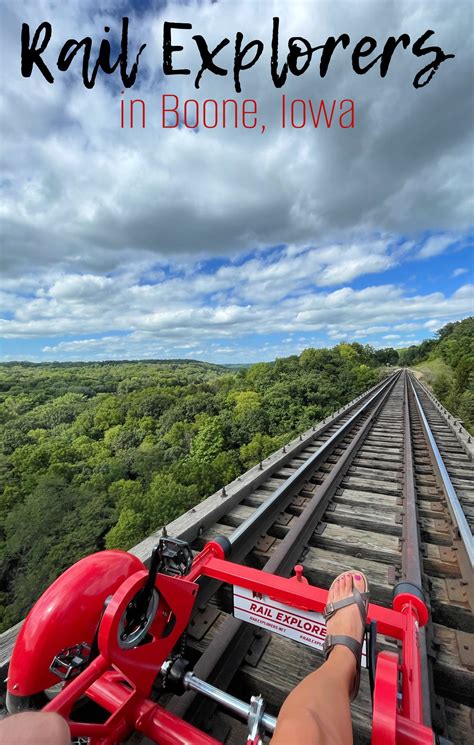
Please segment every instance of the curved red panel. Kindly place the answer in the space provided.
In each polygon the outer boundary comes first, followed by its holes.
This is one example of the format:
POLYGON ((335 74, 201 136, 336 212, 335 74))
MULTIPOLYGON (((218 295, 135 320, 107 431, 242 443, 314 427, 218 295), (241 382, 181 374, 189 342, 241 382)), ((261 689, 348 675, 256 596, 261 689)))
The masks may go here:
POLYGON ((30 611, 20 631, 13 651, 8 674, 8 691, 16 696, 31 696, 58 683, 58 678, 48 670, 55 655, 64 648, 83 642, 91 643, 104 605, 105 599, 117 589, 127 577, 144 568, 143 563, 136 557, 126 552, 117 550, 107 550, 90 555, 79 561, 63 573, 43 594, 30 611))

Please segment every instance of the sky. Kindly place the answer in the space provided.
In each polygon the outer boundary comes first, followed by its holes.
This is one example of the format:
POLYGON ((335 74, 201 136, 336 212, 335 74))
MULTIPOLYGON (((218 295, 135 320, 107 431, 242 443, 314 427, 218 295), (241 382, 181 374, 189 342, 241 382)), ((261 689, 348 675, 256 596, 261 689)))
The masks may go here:
POLYGON ((230 364, 272 359, 350 340, 379 347, 404 347, 430 337, 446 323, 473 314, 473 301, 473 4, 468 0, 448 4, 440 0, 323 0, 284 2, 253 0, 175 2, 96 0, 57 4, 56 0, 0 0, 1 85, 0 92, 0 259, 0 360, 58 361, 159 358, 190 358, 230 364), (54 66, 64 41, 91 35, 96 54, 106 24, 116 52, 124 14, 130 18, 129 67, 143 42, 136 84, 126 92, 118 74, 99 73, 92 91, 82 85, 80 54, 63 73, 54 66), (256 129, 161 127, 161 95, 174 94, 180 99, 256 99, 259 125, 256 129), (415 58, 410 47, 396 49, 385 79, 374 69, 356 76, 349 60, 354 43, 369 33, 381 48, 389 36, 408 33, 412 43, 429 28, 436 32, 430 41, 456 57, 443 62, 427 86, 414 89, 413 77, 432 57, 415 58), (315 47, 331 35, 350 34, 350 47, 336 49, 325 77, 320 78, 317 53, 304 75, 289 76, 284 88, 275 89, 270 74, 272 17, 279 16, 281 55, 290 36, 305 36, 315 47), (354 100, 355 128, 281 128, 281 94, 291 101, 354 100), (52 23, 52 38, 43 56, 56 79, 51 86, 36 68, 28 79, 20 72, 20 34, 23 21, 33 30, 44 20, 52 23), (237 30, 249 41, 260 38, 266 46, 255 67, 242 72, 242 94, 234 93, 231 59, 237 30), (176 32, 175 43, 183 46, 175 63, 192 71, 190 76, 162 74, 163 21, 192 23, 192 31, 176 32), (214 60, 230 73, 221 77, 204 72, 199 91, 193 86, 200 60, 191 35, 202 34, 213 49, 224 36, 232 41, 214 60), (134 97, 146 102, 146 127, 120 128, 120 102, 134 97))

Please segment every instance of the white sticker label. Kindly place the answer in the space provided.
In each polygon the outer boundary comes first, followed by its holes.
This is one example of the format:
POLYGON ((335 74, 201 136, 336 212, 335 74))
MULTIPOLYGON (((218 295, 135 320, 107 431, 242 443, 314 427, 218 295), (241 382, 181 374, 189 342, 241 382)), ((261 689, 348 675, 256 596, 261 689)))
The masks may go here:
MULTIPOLYGON (((249 623, 259 626, 267 630, 297 641, 311 647, 321 650, 327 633, 324 618, 320 613, 288 606, 260 593, 240 587, 234 586, 233 590, 234 608, 234 616, 249 623)), ((362 666, 366 666, 365 643, 364 639, 362 658, 362 666)))

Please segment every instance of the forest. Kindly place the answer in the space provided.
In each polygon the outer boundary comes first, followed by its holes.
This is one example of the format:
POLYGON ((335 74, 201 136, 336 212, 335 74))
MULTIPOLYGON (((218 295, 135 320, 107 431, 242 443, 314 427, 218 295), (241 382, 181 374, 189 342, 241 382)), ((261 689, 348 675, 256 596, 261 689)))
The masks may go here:
POLYGON ((421 372, 423 378, 432 388, 435 394, 451 413, 460 418, 468 430, 474 435, 474 316, 460 321, 447 324, 437 332, 437 338, 426 340, 418 345, 411 346, 399 352, 399 364, 406 366, 413 366, 421 372))
POLYGON ((448 374, 434 381, 435 392, 471 427, 474 423, 473 350, 474 322, 473 318, 443 327, 436 339, 404 350, 378 349, 356 343, 342 343, 330 349, 306 349, 300 354, 250 366, 228 367, 193 361, 170 360, 90 363, 4 363, 0 368, 0 631, 20 620, 44 588, 67 567, 86 554, 105 548, 128 548, 176 517, 303 431, 374 384, 387 373, 387 365, 416 365, 442 356, 448 374))
POLYGON ((181 361, 40 364, 22 363, 0 365, 0 424, 1 428, 0 493, 0 629, 8 628, 21 618, 41 592, 62 571, 85 554, 107 547, 128 548, 208 496, 302 431, 378 381, 381 354, 359 344, 341 344, 332 349, 307 349, 300 355, 238 369, 197 362, 181 361))

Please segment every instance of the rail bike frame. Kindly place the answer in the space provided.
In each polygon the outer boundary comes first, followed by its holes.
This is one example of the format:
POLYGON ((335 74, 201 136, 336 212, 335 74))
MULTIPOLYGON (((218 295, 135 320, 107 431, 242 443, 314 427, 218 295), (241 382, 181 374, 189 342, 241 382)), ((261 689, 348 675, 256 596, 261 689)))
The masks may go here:
MULTIPOLYGON (((97 656, 74 678, 66 683, 61 691, 42 711, 58 711, 68 722, 72 736, 88 738, 91 745, 117 745, 137 730, 160 745, 218 745, 218 741, 173 714, 149 698, 153 682, 188 626, 199 587, 197 579, 206 577, 266 595, 281 603, 321 613, 326 605, 328 591, 297 580, 284 578, 233 563, 225 559, 223 546, 211 540, 194 559, 189 573, 184 576, 171 576, 158 572, 153 582, 159 596, 158 606, 144 642, 132 648, 124 648, 120 644, 121 623, 129 605, 144 586, 149 575, 145 568, 132 574, 119 587, 108 602, 101 618, 97 635, 97 656), (99 705, 106 718, 102 723, 74 721, 73 707, 84 696, 99 705)), ((367 621, 376 620, 378 633, 399 641, 400 655, 382 650, 377 657, 373 705, 372 742, 376 745, 422 745, 434 742, 434 735, 431 729, 423 724, 421 678, 418 631, 427 622, 428 614, 425 604, 416 594, 402 592, 395 597, 392 610, 370 603, 367 621)), ((253 745, 262 741, 257 735, 247 741, 253 745)))

